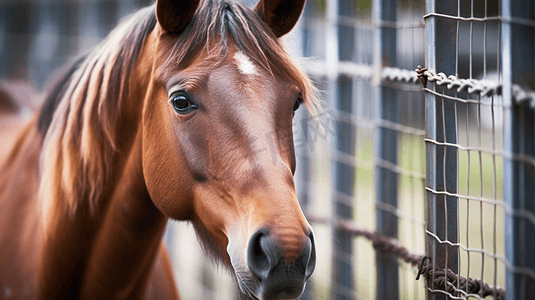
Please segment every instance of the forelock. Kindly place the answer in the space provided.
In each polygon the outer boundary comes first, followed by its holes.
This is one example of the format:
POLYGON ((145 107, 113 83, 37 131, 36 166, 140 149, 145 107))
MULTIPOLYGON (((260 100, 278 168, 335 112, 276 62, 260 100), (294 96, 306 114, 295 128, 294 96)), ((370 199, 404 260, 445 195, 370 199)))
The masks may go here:
POLYGON ((218 0, 208 0, 202 2, 194 17, 183 33, 178 36, 169 34, 161 37, 158 55, 158 62, 157 77, 163 81, 174 73, 188 68, 192 63, 200 61, 199 55, 203 55, 202 60, 204 64, 208 63, 208 67, 216 67, 225 60, 231 46, 237 50, 233 60, 239 60, 238 70, 243 74, 251 74, 259 68, 263 68, 271 74, 276 74, 298 86, 308 107, 312 108, 316 98, 316 91, 308 78, 298 67, 268 26, 253 10, 238 3, 218 0))

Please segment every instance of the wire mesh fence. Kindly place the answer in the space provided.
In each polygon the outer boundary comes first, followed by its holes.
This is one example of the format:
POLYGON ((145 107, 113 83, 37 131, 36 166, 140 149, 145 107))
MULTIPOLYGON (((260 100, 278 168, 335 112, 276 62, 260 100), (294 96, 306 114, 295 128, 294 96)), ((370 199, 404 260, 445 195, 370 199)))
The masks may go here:
MULTIPOLYGON (((335 107, 335 119, 339 127, 336 136, 326 152, 302 160, 312 166, 321 160, 336 183, 322 194, 313 192, 334 203, 329 212, 321 208, 317 213, 324 215, 322 221, 331 220, 331 238, 332 273, 325 296, 334 299, 364 299, 422 298, 422 294, 407 292, 409 284, 399 277, 402 254, 390 257, 374 246, 375 253, 365 253, 357 240, 351 244, 350 232, 339 224, 339 219, 352 220, 360 229, 367 228, 394 238, 409 251, 422 251, 402 238, 407 229, 398 227, 402 219, 409 219, 416 230, 410 241, 415 240, 424 221, 427 258, 423 260, 427 281, 426 298, 490 298, 527 299, 533 294, 533 263, 529 253, 535 253, 533 219, 534 206, 533 127, 534 93, 533 4, 528 2, 486 1, 426 1, 425 31, 419 31, 418 16, 410 22, 404 21, 403 4, 410 7, 410 12, 418 14, 418 2, 392 3, 381 1, 370 3, 372 12, 367 23, 357 14, 367 9, 362 1, 353 8, 339 0, 325 15, 315 14, 315 25, 319 16, 325 20, 318 35, 335 32, 339 39, 325 37, 325 53, 332 53, 310 69, 326 80, 327 103, 335 107), (419 107, 425 107, 426 125, 404 124, 403 117, 418 119, 422 115, 416 110, 407 110, 422 93, 410 93, 412 76, 404 70, 418 60, 421 48, 426 50, 425 66, 452 76, 421 71, 426 100, 419 107), (425 176, 399 162, 406 155, 407 159, 418 162, 425 157, 417 152, 419 138, 425 142, 426 166, 425 176), (422 182, 411 186, 412 194, 425 193, 426 217, 418 215, 418 207, 425 204, 401 192, 404 188, 403 177, 422 182), (359 189, 359 175, 366 164, 360 151, 371 154, 368 166, 372 180, 359 189), (416 136, 409 154, 403 154, 404 142, 406 133, 416 136), (346 18, 348 11, 358 12, 352 23, 346 18), (413 207, 407 215, 402 212, 406 207, 413 207), (366 210, 365 200, 373 202, 366 210), (366 138, 364 128, 372 130, 366 138), (373 150, 366 151, 366 142, 373 150), (392 72, 401 76, 387 76, 392 72)), ((305 34, 312 37, 317 24, 309 31, 305 21, 305 34)), ((310 192, 311 178, 303 186, 310 192)), ((375 241, 364 233, 356 233, 362 236, 375 241)))
MULTIPOLYGON (((534 77, 535 9, 532 1, 450 0, 446 1, 418 0, 308 0, 300 23, 284 40, 293 54, 302 58, 302 64, 310 76, 314 78, 323 97, 323 110, 312 116, 301 109, 293 120, 297 158, 296 187, 302 206, 314 229, 318 254, 317 268, 301 299, 501 299, 528 299, 535 294, 535 110, 534 77), (426 280, 415 280, 418 274, 426 280)), ((60 1, 6 1, 0 2, 0 77, 6 79, 26 79, 41 88, 53 70, 72 58, 91 49, 117 24, 119 18, 153 1, 122 0, 60 1)), ((183 299, 236 299, 241 297, 230 276, 204 259, 191 228, 172 222, 165 236, 173 258, 175 272, 190 276, 176 276, 183 299)))
POLYGON ((417 271, 411 264, 399 259, 393 245, 381 245, 372 233, 395 240, 397 245, 415 253, 425 253, 425 101, 413 67, 424 62, 424 3, 420 1, 308 1, 300 30, 291 44, 300 50, 296 54, 306 57, 303 63, 309 73, 320 82, 320 89, 325 92, 324 112, 316 116, 303 116, 295 122, 299 140, 306 140, 308 147, 302 147, 298 153, 297 185, 304 209, 313 223, 317 240, 331 242, 318 244, 318 250, 324 260, 319 263, 309 291, 303 299, 420 299, 426 296, 423 283, 414 280, 417 271))
MULTIPOLYGON (((432 258, 434 269, 450 269, 461 276, 478 278, 494 287, 506 287, 507 299, 527 299, 533 296, 534 264, 529 253, 535 253, 533 218, 533 194, 535 173, 533 173, 533 111, 529 104, 532 100, 528 96, 518 97, 520 89, 525 95, 534 89, 533 11, 533 3, 528 1, 456 1, 442 2, 428 1, 426 19, 427 52, 426 67, 454 77, 437 76, 425 90, 427 99, 428 134, 426 138, 428 181, 426 188, 428 205, 427 252, 432 258)), ((456 282, 436 282, 431 279, 429 298, 471 298, 484 299, 487 294, 500 299, 505 293, 496 288, 484 292, 456 282)))

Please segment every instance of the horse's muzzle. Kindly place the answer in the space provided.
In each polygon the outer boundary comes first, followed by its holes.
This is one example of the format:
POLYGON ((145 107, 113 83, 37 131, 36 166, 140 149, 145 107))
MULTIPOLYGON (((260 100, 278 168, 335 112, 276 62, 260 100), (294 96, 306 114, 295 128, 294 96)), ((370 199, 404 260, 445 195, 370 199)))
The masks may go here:
POLYGON ((312 233, 308 236, 306 244, 300 255, 294 261, 289 262, 285 259, 280 251, 281 247, 277 246, 266 229, 261 229, 252 236, 249 242, 247 256, 247 262, 249 269, 258 281, 256 285, 257 290, 256 293, 260 299, 291 299, 299 297, 304 289, 306 282, 313 272, 315 267, 316 257, 314 241, 312 233))

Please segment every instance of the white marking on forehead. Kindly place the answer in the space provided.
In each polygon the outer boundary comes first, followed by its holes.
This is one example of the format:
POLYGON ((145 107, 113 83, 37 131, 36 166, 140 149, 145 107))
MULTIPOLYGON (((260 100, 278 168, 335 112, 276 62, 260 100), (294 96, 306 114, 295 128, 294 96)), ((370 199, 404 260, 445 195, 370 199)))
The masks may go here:
POLYGON ((234 54, 234 59, 235 59, 239 70, 241 74, 246 75, 255 75, 257 74, 256 67, 249 57, 248 57, 241 52, 236 52, 235 56, 234 54))

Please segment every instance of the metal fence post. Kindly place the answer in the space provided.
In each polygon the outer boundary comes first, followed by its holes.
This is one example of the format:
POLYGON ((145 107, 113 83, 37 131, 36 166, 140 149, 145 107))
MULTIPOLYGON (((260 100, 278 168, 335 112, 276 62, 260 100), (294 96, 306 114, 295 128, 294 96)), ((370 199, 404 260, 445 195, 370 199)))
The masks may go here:
MULTIPOLYGON (((450 195, 457 193, 457 159, 458 151, 456 147, 445 144, 457 144, 456 136, 457 124, 454 101, 426 92, 426 158, 427 162, 426 171, 427 227, 427 255, 432 258, 433 267, 439 269, 450 269, 458 275, 458 249, 439 242, 446 241, 453 243, 458 242, 457 217, 457 197, 450 195), (436 238, 429 234, 434 234, 436 238)), ((455 74, 455 21, 430 15, 426 20, 426 66, 430 69, 447 74, 455 74)), ((427 13, 441 13, 451 15, 457 15, 456 1, 426 0, 427 13)), ((429 292, 428 299, 447 299, 447 295, 429 292)), ((439 89, 432 83, 428 83, 428 87, 433 89, 437 92, 448 94, 445 90, 439 89)), ((427 287, 432 290, 436 289, 434 283, 429 281, 427 287)))
POLYGON ((514 83, 531 90, 535 87, 534 70, 534 42, 535 38, 533 25, 520 24, 508 20, 533 20, 535 12, 533 1, 529 0, 516 1, 502 0, 501 5, 502 20, 501 27, 501 47, 504 112, 504 150, 506 154, 504 158, 504 200, 507 206, 511 208, 513 213, 506 212, 505 221, 505 244, 506 258, 511 265, 506 268, 506 287, 507 299, 531 299, 535 293, 535 223, 528 216, 534 216, 535 208, 535 142, 535 112, 526 104, 518 104, 513 97, 512 89, 514 83))
MULTIPOLYGON (((335 227, 333 231, 333 240, 336 246, 333 248, 334 256, 334 281, 338 287, 335 291, 334 299, 338 300, 353 299, 352 295, 353 287, 353 267, 352 263, 353 249, 353 239, 352 235, 335 227)), ((353 196, 354 189, 355 171, 354 166, 338 161, 335 164, 335 194, 334 211, 336 218, 352 220, 353 216, 353 207, 347 200, 353 196)), ((348 123, 338 121, 336 132, 337 139, 336 144, 336 148, 339 152, 353 156, 355 149, 355 130, 353 125, 348 123)), ((337 102, 336 100, 337 109, 344 112, 351 112, 352 106, 351 95, 352 97, 352 79, 344 76, 339 76, 336 87, 337 102)))
MULTIPOLYGON (((337 67, 339 60, 350 59, 347 55, 353 50, 353 44, 343 38, 349 33, 353 33, 352 29, 338 24, 338 16, 347 14, 351 14, 352 2, 348 0, 327 1, 327 9, 326 14, 329 25, 326 38, 330 39, 326 44, 326 61, 331 71, 327 74, 330 90, 334 96, 333 103, 339 111, 351 113, 352 109, 352 79, 344 76, 339 76, 337 67)), ((332 299, 339 300, 347 300, 354 299, 353 287, 354 283, 352 259, 353 254, 353 236, 337 228, 333 228, 333 282, 335 287, 332 292, 332 299)), ((353 208, 347 199, 353 196, 355 172, 355 167, 336 160, 335 167, 335 190, 333 206, 333 213, 335 219, 353 219, 353 208)), ((354 126, 348 123, 337 121, 335 149, 341 153, 353 155, 355 150, 354 133, 354 126)))
MULTIPOLYGON (((372 21, 379 26, 376 29, 374 49, 374 68, 379 75, 383 66, 396 67, 397 47, 397 28, 390 26, 384 26, 387 22, 392 24, 396 23, 397 1, 391 0, 373 1, 372 21)), ((377 299, 399 299, 399 268, 397 257, 391 254, 376 252, 377 282, 376 288, 377 299)), ((398 188, 398 174, 392 170, 386 169, 382 165, 375 167, 375 179, 376 201, 387 205, 393 208, 397 208, 398 188)), ((397 132, 391 128, 377 127, 375 156, 380 160, 393 165, 397 165, 398 140, 397 132)), ((381 120, 387 120, 394 123, 398 121, 398 108, 397 91, 389 87, 380 86, 380 82, 375 82, 377 86, 378 112, 377 117, 381 120)), ((396 239, 398 235, 398 218, 393 212, 380 209, 376 209, 377 232, 396 239)))

